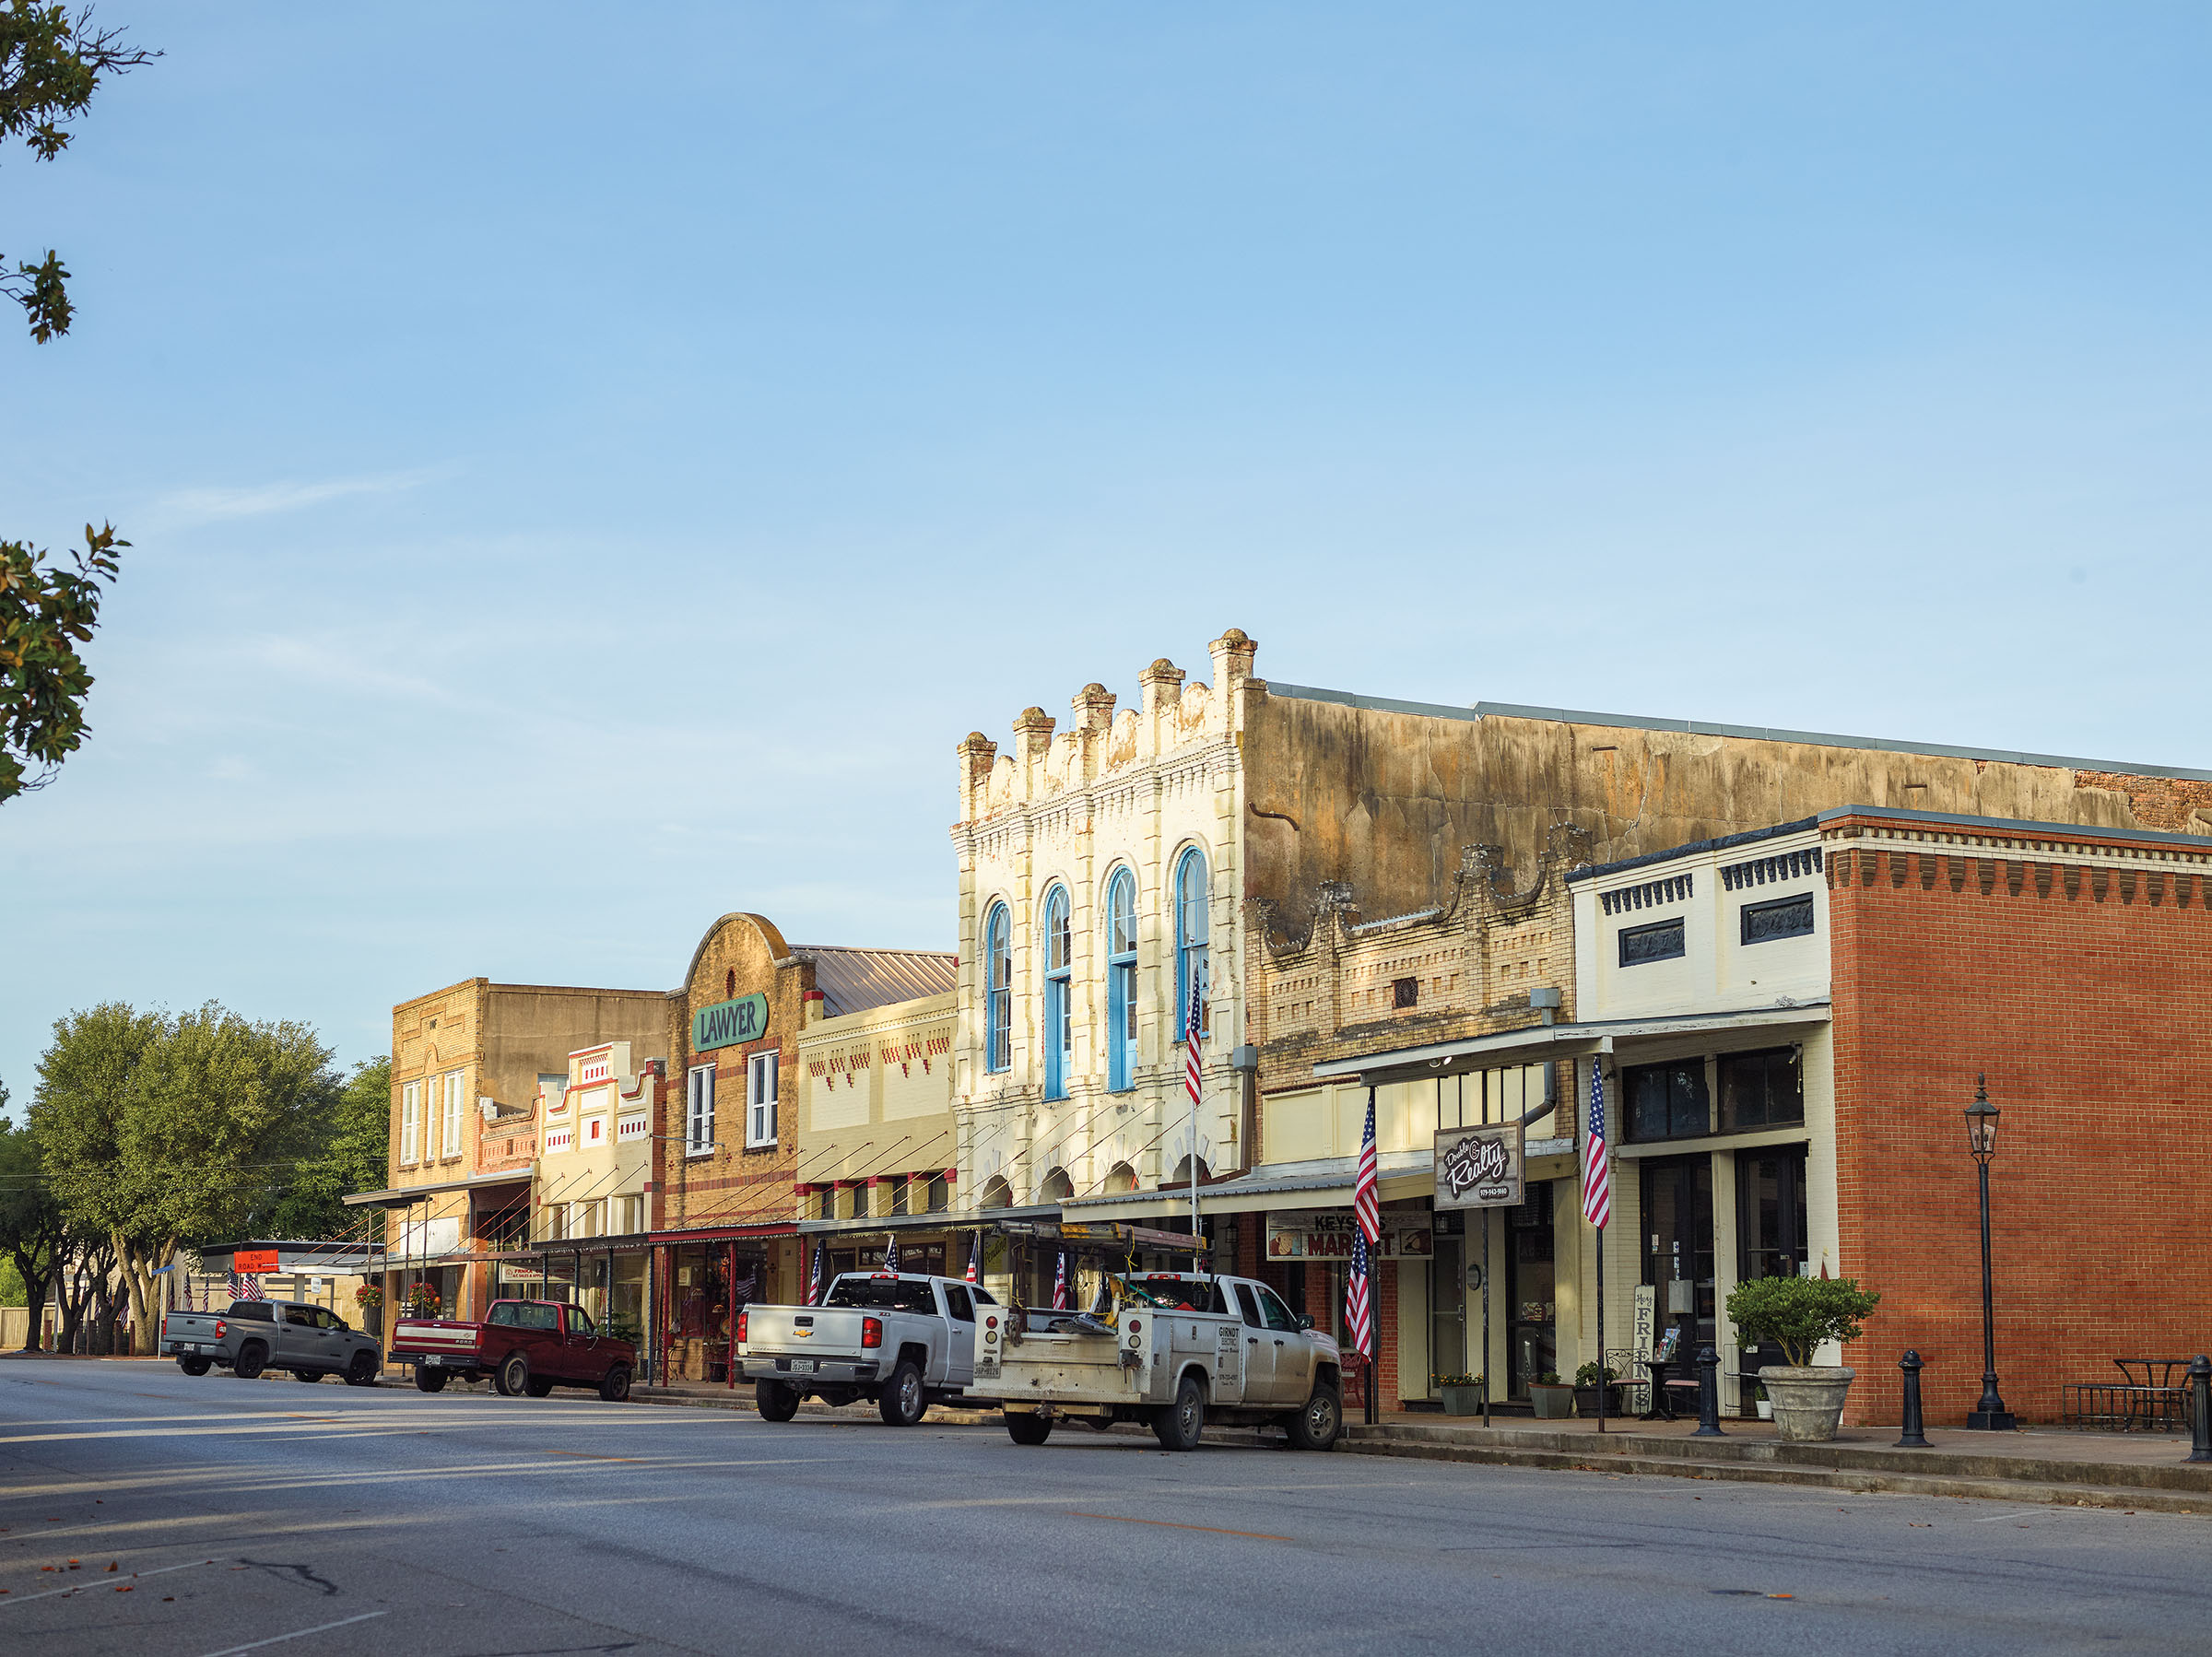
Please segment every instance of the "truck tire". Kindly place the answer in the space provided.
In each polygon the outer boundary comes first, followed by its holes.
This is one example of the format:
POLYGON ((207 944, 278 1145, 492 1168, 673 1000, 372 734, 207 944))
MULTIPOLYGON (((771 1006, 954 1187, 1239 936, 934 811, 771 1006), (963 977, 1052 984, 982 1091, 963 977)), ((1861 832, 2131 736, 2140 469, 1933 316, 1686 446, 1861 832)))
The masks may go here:
POLYGON ((267 1353, 265 1346, 258 1341, 250 1341, 241 1346, 234 1363, 233 1372, 240 1379, 253 1380, 260 1376, 265 1367, 267 1353))
POLYGON ((756 1383, 756 1405, 762 1419, 771 1422, 786 1422, 794 1417, 803 1397, 797 1389, 786 1383, 764 1379, 756 1383))
POLYGON ((177 1360, 181 1369, 185 1374, 195 1377, 205 1375, 211 1366, 211 1361, 207 1357, 200 1355, 181 1355, 177 1360))
POLYGON ((501 1396, 521 1396, 531 1384, 528 1361, 524 1353, 516 1352, 511 1354, 500 1366, 494 1377, 495 1389, 501 1396))
POLYGON ((555 1384, 552 1381, 532 1377, 527 1382, 525 1389, 527 1395, 533 1398, 544 1398, 550 1395, 555 1384))
POLYGON ((1053 1424, 1053 1419, 1040 1413, 1023 1412, 1019 1413, 1006 1412, 1004 1418, 1009 1436, 1018 1446, 1041 1446, 1047 1441, 1053 1424))
POLYGON ((1195 1377, 1186 1375, 1180 1383, 1174 1404, 1156 1411, 1152 1424, 1154 1434, 1164 1449, 1180 1451, 1194 1450, 1199 1442, 1204 1424, 1205 1408, 1203 1390, 1195 1377))
POLYGON ((626 1401, 629 1393, 631 1382, 631 1372, 627 1365, 618 1364, 609 1369, 599 1384, 598 1394, 603 1401, 618 1404, 626 1401))
POLYGON ((909 1358, 900 1360, 884 1384, 878 1398, 879 1416, 887 1426, 910 1427, 918 1424, 927 1412, 928 1401, 920 1367, 909 1358))
POLYGON ((435 1393, 442 1391, 447 1384, 448 1376, 444 1370, 427 1368, 418 1364, 415 1369, 414 1381, 418 1389, 426 1393, 435 1393))
POLYGON ((381 1366, 378 1353, 364 1349, 355 1353, 344 1375, 345 1383, 358 1387, 370 1387, 377 1384, 381 1366))
POLYGON ((1304 1407, 1286 1422, 1291 1445, 1300 1451, 1326 1451, 1332 1448, 1342 1428, 1342 1409, 1340 1394, 1336 1386, 1324 1381, 1317 1383, 1304 1407))
POLYGON ((305 1384, 317 1384, 323 1378, 324 1372, 319 1370, 304 1369, 295 1369, 291 1371, 295 1380, 305 1384))

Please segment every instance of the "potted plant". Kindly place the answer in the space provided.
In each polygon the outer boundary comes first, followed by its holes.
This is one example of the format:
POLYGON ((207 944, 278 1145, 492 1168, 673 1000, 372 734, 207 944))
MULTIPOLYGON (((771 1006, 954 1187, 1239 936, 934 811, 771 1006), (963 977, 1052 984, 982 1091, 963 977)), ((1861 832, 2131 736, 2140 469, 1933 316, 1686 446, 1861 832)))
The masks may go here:
POLYGON ((381 1310, 384 1298, 383 1289, 373 1282, 363 1282, 356 1289, 354 1298, 361 1310, 365 1327, 370 1334, 381 1335, 381 1310))
POLYGON ((1774 1343, 1782 1347, 1788 1363, 1759 1369, 1759 1382, 1768 1394, 1778 1437, 1783 1440, 1825 1441, 1833 1440, 1855 1370, 1841 1365, 1817 1365, 1813 1361, 1823 1344, 1851 1342, 1862 1333, 1862 1321, 1878 1303, 1880 1295, 1861 1290, 1853 1278, 1806 1278, 1790 1275, 1739 1283, 1727 1299, 1726 1312, 1744 1340, 1774 1343))
POLYGON ((1773 1417, 1773 1404, 1763 1384, 1754 1383, 1753 1392, 1755 1409, 1759 1419, 1771 1421, 1773 1417))
POLYGON ((1435 1381, 1441 1396, 1444 1414, 1462 1416, 1477 1416, 1482 1413, 1486 1383, 1483 1376, 1462 1373, 1436 1377, 1435 1381))
POLYGON ((1534 1379, 1528 1387, 1535 1417, 1549 1419, 1571 1418, 1574 1412, 1574 1388, 1562 1383, 1557 1372, 1547 1372, 1534 1379))
MULTIPOLYGON (((1600 1383, 1600 1365, 1594 1360, 1583 1362, 1576 1372, 1573 1391, 1577 1414, 1593 1417, 1598 1411, 1598 1390, 1600 1383)), ((1606 1412, 1608 1416, 1618 1416, 1621 1413, 1619 1404, 1618 1371, 1607 1365, 1602 1369, 1603 1384, 1606 1387, 1606 1412)))

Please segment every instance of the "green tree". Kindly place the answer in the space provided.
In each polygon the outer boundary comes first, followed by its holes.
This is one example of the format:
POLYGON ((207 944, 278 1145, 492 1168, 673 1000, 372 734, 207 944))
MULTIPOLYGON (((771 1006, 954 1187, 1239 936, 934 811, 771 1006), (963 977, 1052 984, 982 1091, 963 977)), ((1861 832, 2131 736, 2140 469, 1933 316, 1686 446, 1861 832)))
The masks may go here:
POLYGON ((340 1238, 360 1228, 361 1216, 343 1205, 346 1194, 382 1187, 387 1178, 391 1104, 391 1060, 382 1055, 359 1064, 336 1094, 325 1124, 312 1134, 320 1150, 300 1164, 278 1194, 270 1230, 277 1237, 316 1240, 340 1238))
MULTIPOLYGON (((19 1280, 25 1298, 19 1303, 36 1308, 43 1303, 50 1287, 62 1269, 68 1239, 64 1214, 44 1175, 37 1141, 29 1127, 0 1123, 0 1263, 19 1280)), ((33 1311, 24 1349, 36 1350, 41 1341, 40 1322, 33 1311)))
MULTIPOLYGON (((27 541, 0 540, 0 803, 50 781, 64 758, 79 746, 87 730, 82 709, 92 680, 76 648, 89 640, 99 614, 101 581, 112 582, 123 541, 108 524, 96 531, 87 523, 85 548, 66 566, 27 541), (28 782, 26 764, 42 768, 28 782)), ((103 77, 126 72, 159 55, 124 44, 122 29, 95 28, 88 5, 75 13, 54 0, 0 0, 0 143, 21 137, 36 160, 52 162, 71 141, 64 127, 85 113, 103 77)), ((69 273, 51 248, 41 261, 8 267, 0 256, 0 292, 24 307, 32 338, 42 345, 68 332, 75 313, 66 287, 69 273)))

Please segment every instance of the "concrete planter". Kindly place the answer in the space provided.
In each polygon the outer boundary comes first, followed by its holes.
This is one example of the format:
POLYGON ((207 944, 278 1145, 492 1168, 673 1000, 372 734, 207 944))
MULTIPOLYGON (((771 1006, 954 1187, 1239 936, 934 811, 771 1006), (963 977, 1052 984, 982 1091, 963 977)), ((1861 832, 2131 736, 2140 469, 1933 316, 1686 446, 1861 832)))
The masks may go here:
POLYGON ((1535 1416, 1545 1419, 1569 1419, 1574 1416, 1574 1388, 1564 1384, 1549 1385, 1532 1382, 1528 1388, 1535 1416))
POLYGON ((1479 1416, 1482 1412, 1485 1385, 1481 1381, 1469 1385, 1448 1385, 1439 1388, 1443 1411, 1447 1416, 1479 1416))
POLYGON ((1770 1365, 1758 1372, 1758 1381, 1767 1391, 1779 1440, 1792 1441, 1822 1442, 1834 1440, 1855 1369, 1841 1366, 1782 1367, 1770 1365))

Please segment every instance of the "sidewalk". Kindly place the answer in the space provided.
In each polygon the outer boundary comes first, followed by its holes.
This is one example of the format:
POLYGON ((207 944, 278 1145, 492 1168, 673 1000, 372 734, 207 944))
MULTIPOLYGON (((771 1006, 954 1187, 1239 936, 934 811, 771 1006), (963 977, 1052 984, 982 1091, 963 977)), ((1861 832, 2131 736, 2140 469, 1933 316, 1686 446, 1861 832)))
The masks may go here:
POLYGON ((1898 1428, 1846 1427, 1831 1443, 1784 1443, 1769 1422, 1724 1420, 1722 1439, 1695 1438, 1696 1421, 1611 1423, 1601 1437, 1593 1419, 1482 1427, 1458 1418, 1394 1416, 1377 1427, 1349 1424, 1343 1448, 1354 1452, 1567 1469, 1817 1485, 1849 1490, 1984 1497, 2015 1501, 2212 1514, 2212 1463, 2189 1463, 2189 1438, 2030 1427, 2009 1434, 1931 1428, 1929 1450, 1897 1449, 1898 1428))

